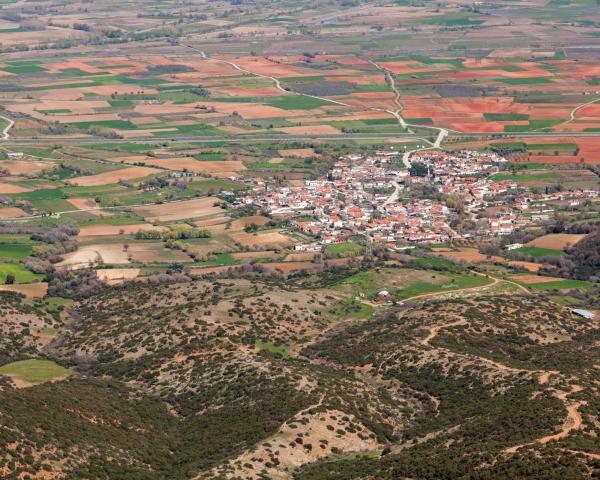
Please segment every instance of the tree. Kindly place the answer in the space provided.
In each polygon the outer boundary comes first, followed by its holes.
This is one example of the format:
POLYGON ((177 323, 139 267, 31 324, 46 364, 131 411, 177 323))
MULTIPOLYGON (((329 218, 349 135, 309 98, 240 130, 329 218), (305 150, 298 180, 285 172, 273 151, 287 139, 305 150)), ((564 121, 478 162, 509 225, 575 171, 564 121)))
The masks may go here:
POLYGON ((410 175, 413 176, 418 176, 422 177, 427 176, 428 172, 429 171, 427 166, 423 163, 419 162, 414 162, 411 166, 409 170, 410 175))

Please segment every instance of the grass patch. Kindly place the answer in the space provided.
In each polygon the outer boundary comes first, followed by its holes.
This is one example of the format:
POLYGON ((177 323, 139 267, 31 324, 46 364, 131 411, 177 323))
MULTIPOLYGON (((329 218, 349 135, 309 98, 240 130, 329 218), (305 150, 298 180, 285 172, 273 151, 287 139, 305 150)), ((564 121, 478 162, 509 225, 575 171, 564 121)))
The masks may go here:
POLYGON ((536 130, 548 128, 563 123, 563 120, 530 120, 528 125, 504 125, 504 131, 513 133, 524 132, 531 130, 536 130))
POLYGON ((290 351, 291 347, 289 346, 276 345, 271 342, 259 342, 257 341, 255 345, 258 349, 281 355, 285 358, 288 358, 290 355, 290 351))
POLYGON ((79 122, 69 123, 70 126, 83 129, 87 129, 91 127, 102 127, 115 129, 128 130, 135 130, 137 127, 132 123, 128 121, 122 120, 104 120, 100 121, 79 122))
POLYGON ((34 384, 41 383, 73 374, 73 370, 65 368, 52 361, 48 360, 31 359, 14 362, 0 367, 0 375, 6 375, 13 376, 21 380, 34 384))
POLYGON ((419 258, 412 261, 411 264, 412 264, 424 267, 445 269, 450 270, 456 270, 456 264, 449 260, 441 258, 432 258, 426 257, 428 258, 419 258))
POLYGON ((117 99, 112 99, 107 102, 113 107, 128 107, 133 105, 133 103, 131 100, 117 99))
POLYGON ((266 103, 274 107, 286 110, 310 110, 318 108, 325 105, 331 105, 332 103, 321 99, 300 95, 289 95, 281 98, 270 100, 266 103))
POLYGON ((371 317, 374 311, 373 306, 351 299, 353 300, 344 300, 334 304, 328 312, 330 314, 337 318, 367 319, 371 317))
POLYGON ((37 110, 41 113, 46 114, 54 114, 69 113, 72 111, 68 109, 51 109, 49 110, 37 110))
POLYGON ((352 242, 343 243, 333 244, 326 245, 324 251, 329 255, 339 257, 348 257, 355 256, 359 255, 362 251, 364 247, 352 242))
POLYGON ((222 161, 227 160, 227 154, 224 152, 201 152, 201 153, 194 155, 194 158, 201 161, 222 161))
POLYGON ((42 280, 45 276, 42 274, 36 274, 26 269, 23 265, 19 264, 5 263, 0 263, 0 283, 5 284, 8 275, 12 275, 15 279, 15 283, 30 283, 36 281, 42 280))
POLYGON ((70 305, 75 301, 61 297, 47 297, 44 302, 45 307, 48 312, 59 312, 59 307, 64 306, 70 305))
POLYGON ((484 286, 492 282, 491 280, 482 276, 476 275, 451 275, 448 281, 442 284, 436 284, 424 282, 417 282, 395 293, 399 299, 405 299, 416 296, 432 293, 440 293, 450 291, 484 286))
POLYGON ((512 252, 516 252, 522 254, 530 256, 537 259, 547 256, 564 256, 565 252, 561 250, 551 249, 529 246, 523 246, 523 247, 512 250, 512 252))
POLYGON ((93 144, 85 145, 85 147, 90 148, 96 150, 115 150, 127 152, 135 152, 146 151, 156 146, 154 145, 147 144, 127 143, 104 143, 100 144, 93 144))
POLYGON ((294 23, 298 22, 298 20, 294 18, 286 17, 274 17, 267 20, 268 21, 274 23, 294 23))
POLYGON ((25 74, 29 73, 42 72, 47 70, 45 68, 35 64, 22 64, 20 65, 13 65, 6 67, 2 68, 2 70, 10 73, 17 74, 25 74))
POLYGON ((541 144, 534 143, 530 144, 527 144, 527 150, 541 150, 556 151, 567 150, 572 151, 577 149, 578 145, 574 143, 565 143, 545 144, 541 144))
POLYGON ((440 15, 413 20, 411 23, 442 26, 468 26, 481 25, 485 20, 474 20, 470 18, 472 14, 465 12, 460 12, 458 13, 440 15))
POLYGON ((580 280, 570 280, 567 279, 563 280, 559 280, 551 282, 548 282, 529 284, 524 285, 528 288, 536 291, 553 290, 579 289, 588 290, 594 287, 594 285, 592 282, 580 280))
POLYGON ((491 121, 520 121, 529 119, 529 115, 525 114, 509 113, 484 113, 485 119, 491 121))
POLYGON ((26 258, 31 255, 32 251, 32 245, 15 243, 6 243, 8 244, 0 243, 0 259, 22 260, 26 258))
POLYGON ((525 150, 527 147, 525 143, 523 142, 497 142, 490 145, 493 148, 511 151, 525 150))
POLYGON ((418 118, 407 118, 404 120, 408 123, 417 124, 433 124, 433 122, 432 118, 424 117, 420 117, 418 118))
POLYGON ((368 297, 374 296, 380 289, 375 283, 374 274, 371 270, 367 272, 359 272, 349 277, 342 282, 343 283, 351 285, 355 291, 363 294, 368 297))
POLYGON ((538 85, 551 84, 553 83, 551 79, 547 77, 527 77, 523 78, 505 78, 501 79, 501 82, 511 85, 538 85))

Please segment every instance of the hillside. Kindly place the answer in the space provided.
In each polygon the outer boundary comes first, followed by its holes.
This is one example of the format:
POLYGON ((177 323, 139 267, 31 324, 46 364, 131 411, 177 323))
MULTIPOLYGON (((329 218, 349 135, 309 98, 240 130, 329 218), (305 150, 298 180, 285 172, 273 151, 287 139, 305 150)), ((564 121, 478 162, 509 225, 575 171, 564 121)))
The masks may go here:
MULTIPOLYGON (((325 274, 300 280, 225 278, 170 284, 131 283, 124 287, 108 287, 71 306, 63 334, 46 347, 20 347, 10 354, 16 359, 44 355, 76 372, 66 379, 0 392, 2 462, 4 478, 39 478, 182 479, 242 478, 309 479, 332 478, 520 478, 517 472, 534 472, 541 478, 587 478, 597 466, 598 367, 600 362, 598 322, 578 318, 562 307, 535 296, 484 295, 447 297, 442 305, 434 298, 423 303, 380 308, 373 318, 339 307, 348 303, 347 277, 325 274)), ((26 300, 15 299, 13 311, 26 311, 26 300)), ((399 281, 413 271, 401 268, 394 273, 399 281)), ((27 322, 40 322, 45 312, 39 310, 27 322)))

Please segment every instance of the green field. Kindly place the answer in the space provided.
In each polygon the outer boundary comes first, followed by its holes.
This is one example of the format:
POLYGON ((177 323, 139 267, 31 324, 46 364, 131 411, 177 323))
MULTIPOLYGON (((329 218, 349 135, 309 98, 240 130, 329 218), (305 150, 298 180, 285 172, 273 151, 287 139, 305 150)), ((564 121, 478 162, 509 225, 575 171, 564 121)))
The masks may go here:
POLYGON ((368 298, 374 298, 379 291, 386 290, 393 294, 399 300, 430 293, 438 293, 488 285, 492 281, 484 276, 467 274, 422 270, 418 271, 407 269, 400 269, 396 271, 384 271, 379 274, 373 271, 360 272, 349 277, 339 284, 340 289, 346 285, 351 286, 353 295, 363 294, 368 298), (432 279, 427 281, 420 280, 424 274, 432 279))
POLYGON ((346 243, 332 244, 326 245, 324 251, 328 254, 332 256, 341 257, 347 257, 359 255, 362 251, 363 247, 355 243, 351 242, 346 243))
POLYGON ((529 120, 529 125, 504 125, 504 132, 525 132, 531 130, 536 130, 549 128, 556 125, 560 124, 564 121, 559 119, 553 120, 550 119, 546 120, 529 120))
POLYGON ((313 110, 325 105, 332 105, 332 103, 327 101, 312 97, 301 95, 291 95, 267 101, 268 104, 274 107, 286 110, 313 110))
POLYGON ((227 160, 227 153, 225 152, 202 152, 195 155, 194 156, 195 159, 202 161, 223 161, 227 160))
POLYGON ((483 276, 476 275, 458 274, 453 274, 449 276, 450 280, 440 285, 422 282, 417 282, 395 293, 399 299, 406 299, 420 295, 432 293, 440 293, 450 291, 485 286, 493 281, 483 276))
POLYGON ((72 375, 74 372, 70 369, 65 368, 50 360, 44 360, 32 359, 14 362, 0 367, 0 375, 8 375, 27 382, 35 384, 44 382, 72 375))
POLYGON ((441 258, 431 258, 429 257, 425 258, 417 258, 410 263, 418 266, 434 268, 439 268, 451 270, 456 270, 456 264, 449 260, 441 258))
POLYGON ((546 256, 564 256, 566 252, 559 250, 528 246, 523 246, 523 247, 512 250, 512 252, 516 252, 521 254, 528 255, 537 259, 546 256))
POLYGON ((48 312, 57 312, 61 306, 66 306, 72 304, 73 300, 60 297, 49 297, 45 299, 44 304, 48 312))
POLYGON ((23 74, 39 72, 46 71, 46 69, 38 65, 34 64, 14 64, 7 67, 3 67, 2 70, 10 73, 17 74, 23 74))
POLYGON ((28 244, 12 243, 0 243, 0 259, 22 260, 26 258, 31 255, 32 251, 32 245, 28 244))
POLYGON ((411 23, 420 24, 454 27, 461 26, 471 26, 483 24, 484 20, 474 20, 469 17, 474 16, 467 12, 459 12, 457 13, 448 13, 441 15, 412 20, 411 23))
POLYGON ((540 181, 538 182, 556 181, 559 177, 558 173, 527 174, 521 174, 499 173, 492 176, 491 179, 495 181, 503 181, 507 180, 517 182, 525 182, 540 181))
POLYGON ((88 148, 103 150, 115 150, 129 152, 135 152, 146 151, 157 146, 153 144, 124 143, 102 143, 100 144, 89 144, 84 146, 88 148))
POLYGON ((6 279, 8 275, 13 275, 15 279, 15 283, 30 283, 44 278, 44 275, 40 274, 36 274, 26 269, 23 265, 19 264, 7 263, 0 263, 0 284, 6 283, 6 279))
POLYGON ((133 102, 129 100, 125 100, 115 99, 113 100, 108 100, 109 104, 113 107, 129 107, 133 105, 133 102))
POLYGON ((573 151, 577 149, 578 145, 574 143, 563 143, 547 144, 527 143, 527 149, 532 151, 537 150, 559 151, 564 150, 573 151))
POLYGON ((511 85, 540 85, 549 84, 553 83, 551 79, 547 77, 528 77, 524 78, 503 78, 501 81, 504 83, 511 85))
POLYGON ((515 150, 524 150, 528 147, 527 146, 524 142, 496 142, 489 145, 493 148, 508 150, 512 151, 515 150))
POLYGON ((12 235, 6 234, 0 234, 0 259, 21 260, 31 255, 32 251, 34 245, 40 245, 40 242, 38 242, 31 240, 29 235, 16 234, 12 235))
POLYGON ((69 113, 72 111, 68 109, 51 109, 49 110, 37 110, 41 113, 48 114, 52 114, 69 113))
POLYGON ((132 123, 128 121, 122 120, 98 120, 100 121, 78 122, 70 123, 69 125, 74 127, 83 129, 87 129, 91 127, 100 127, 116 129, 127 130, 133 130, 138 127, 132 123))
POLYGON ((278 354, 286 358, 290 356, 290 352, 291 346, 286 346, 276 345, 270 342, 256 342, 255 347, 262 350, 278 354))
POLYGON ((592 282, 577 280, 572 280, 566 279, 556 281, 539 283, 529 284, 525 284, 526 287, 532 290, 538 291, 551 290, 556 289, 556 290, 579 289, 587 290, 593 288, 594 284, 592 282))
POLYGON ((529 115, 525 114, 507 113, 484 113, 485 119, 491 121, 521 121, 529 119, 529 115))

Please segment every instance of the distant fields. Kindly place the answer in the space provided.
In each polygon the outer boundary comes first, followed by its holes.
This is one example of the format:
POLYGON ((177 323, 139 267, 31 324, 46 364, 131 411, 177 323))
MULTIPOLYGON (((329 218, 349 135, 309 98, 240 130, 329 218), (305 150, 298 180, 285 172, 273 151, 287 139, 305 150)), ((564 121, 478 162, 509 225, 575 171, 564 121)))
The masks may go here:
MULTIPOLYGON (((143 59, 119 58, 123 65, 107 65, 102 58, 84 57, 78 65, 54 63, 44 58, 21 63, 10 61, 3 68, 4 72, 18 76, 22 83, 18 90, 19 102, 7 107, 45 122, 53 122, 78 132, 129 138, 162 138, 182 135, 205 136, 256 135, 306 135, 355 133, 390 134, 404 133, 389 113, 397 108, 389 85, 371 60, 394 76, 396 85, 403 91, 403 115, 410 123, 448 127, 459 132, 486 133, 545 131, 593 131, 600 127, 595 118, 570 122, 570 110, 587 100, 567 87, 593 84, 595 80, 587 70, 587 61, 574 62, 560 52, 550 52, 547 57, 526 58, 512 57, 479 57, 451 52, 441 55, 426 51, 418 54, 398 54, 397 49, 410 36, 392 36, 374 43, 380 46, 391 42, 388 55, 369 55, 371 40, 341 39, 341 45, 362 45, 361 51, 346 54, 339 64, 332 58, 315 59, 281 54, 276 61, 260 54, 227 53, 218 58, 223 62, 213 62, 214 70, 208 74, 198 65, 180 62, 164 54, 157 65, 143 59), (66 104, 45 95, 49 91, 62 91, 84 89, 81 97, 66 104), (279 79, 285 92, 277 88, 272 78, 279 79), (232 64, 245 70, 242 74, 232 64)), ((406 25, 427 30, 467 31, 485 27, 489 17, 473 12, 447 12, 408 20, 406 25)), ((276 17, 284 20, 265 20, 269 28, 303 29, 298 18, 276 17)), ((329 31, 338 30, 339 26, 327 25, 329 31)))

